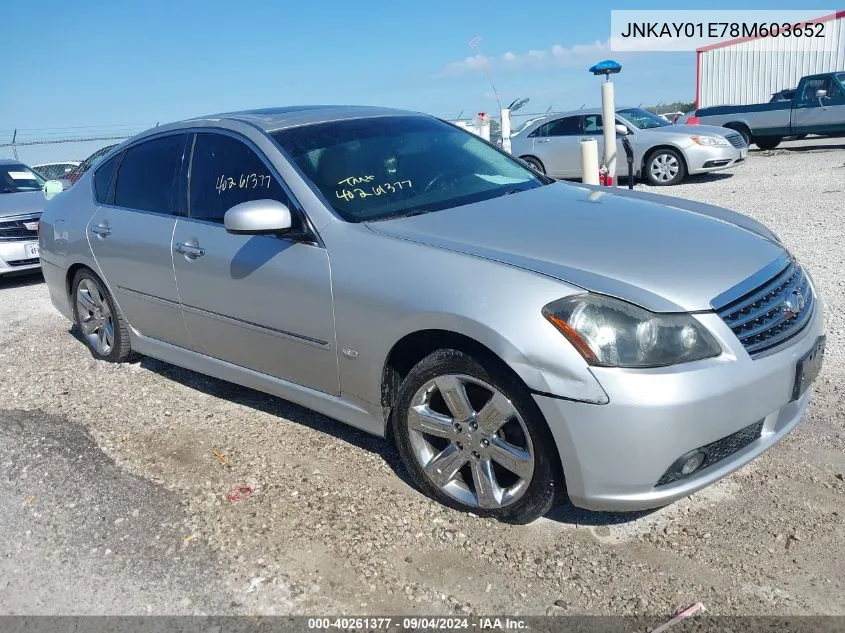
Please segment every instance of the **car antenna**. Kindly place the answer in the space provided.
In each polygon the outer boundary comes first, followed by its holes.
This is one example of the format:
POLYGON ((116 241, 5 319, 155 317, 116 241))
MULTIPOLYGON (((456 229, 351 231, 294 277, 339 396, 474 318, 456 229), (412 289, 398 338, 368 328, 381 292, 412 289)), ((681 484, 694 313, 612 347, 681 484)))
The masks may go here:
POLYGON ((579 110, 583 109, 585 105, 585 104, 585 103, 581 105, 583 106, 580 106, 579 110))
POLYGON ((458 120, 459 121, 464 110, 462 108, 456 118, 456 120, 458 120))

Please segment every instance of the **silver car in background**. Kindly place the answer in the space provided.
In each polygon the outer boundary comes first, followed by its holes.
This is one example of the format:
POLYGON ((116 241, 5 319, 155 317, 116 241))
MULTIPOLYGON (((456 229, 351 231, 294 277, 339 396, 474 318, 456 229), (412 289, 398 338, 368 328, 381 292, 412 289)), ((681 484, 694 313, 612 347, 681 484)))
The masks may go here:
POLYGON ((45 183, 44 179, 27 166, 16 160, 8 159, 0 159, 0 276, 37 271, 40 266, 38 236, 38 222, 46 202, 42 189, 45 183))
MULTIPOLYGON (((678 184, 688 175, 700 174, 731 168, 743 162, 747 154, 747 145, 739 133, 714 126, 674 125, 661 117, 639 108, 618 109, 615 123, 617 130, 617 177, 627 176, 628 170, 627 161, 621 138, 627 136, 634 150, 634 175, 658 186, 678 184)), ((560 113, 529 121, 511 137, 512 152, 537 170, 555 178, 576 179, 582 177, 580 140, 593 138, 598 141, 600 158, 604 154, 603 123, 601 109, 585 109, 566 113, 560 113)))
POLYGON ((41 221, 43 271, 54 307, 73 321, 95 359, 121 363, 140 353, 291 400, 374 434, 391 437, 416 486, 445 505, 510 522, 531 521, 566 496, 578 506, 599 510, 630 510, 662 506, 720 479, 771 447, 801 421, 824 351, 822 304, 808 274, 771 231, 752 219, 725 209, 651 194, 556 182, 471 134, 430 116, 390 109, 340 106, 303 106, 224 114, 155 127, 114 149, 73 187, 50 200, 41 221))

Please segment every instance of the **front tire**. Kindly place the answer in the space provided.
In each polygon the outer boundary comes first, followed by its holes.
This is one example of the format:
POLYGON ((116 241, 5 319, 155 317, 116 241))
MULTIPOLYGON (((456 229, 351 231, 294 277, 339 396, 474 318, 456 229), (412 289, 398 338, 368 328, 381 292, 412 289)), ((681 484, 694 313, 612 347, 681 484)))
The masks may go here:
POLYGON ((412 369, 401 384, 391 419, 392 429, 398 450, 405 467, 420 490, 446 506, 511 523, 527 523, 545 514, 554 504, 557 479, 557 462, 553 458, 554 442, 539 409, 525 386, 516 378, 494 363, 483 364, 465 353, 445 348, 428 355, 412 369))
POLYGON ((782 137, 774 136, 768 136, 766 137, 755 137, 754 141, 757 146, 762 150, 770 150, 776 148, 781 142, 783 140, 782 137))
POLYGON ((669 149, 657 149, 647 157, 645 167, 645 174, 649 183, 656 186, 668 186, 677 184, 682 181, 686 174, 686 167, 683 159, 677 151, 669 149))
POLYGON ((75 322, 90 352, 95 359, 110 362, 124 362, 130 359, 132 352, 129 339, 129 330, 121 312, 105 286, 91 270, 83 269, 75 275, 72 285, 72 302, 75 322))
POLYGON ((538 173, 545 175, 546 171, 544 166, 542 162, 538 159, 531 156, 523 156, 522 160, 538 173))

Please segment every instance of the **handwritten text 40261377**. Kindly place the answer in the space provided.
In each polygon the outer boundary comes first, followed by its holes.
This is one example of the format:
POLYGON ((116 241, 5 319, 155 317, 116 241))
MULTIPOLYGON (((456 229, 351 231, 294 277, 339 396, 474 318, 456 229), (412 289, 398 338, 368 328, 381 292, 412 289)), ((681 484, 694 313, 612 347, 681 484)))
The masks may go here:
POLYGON ((412 180, 405 180, 374 184, 374 175, 367 175, 365 176, 351 176, 340 181, 336 184, 339 188, 336 192, 337 198, 347 201, 357 198, 361 199, 373 196, 389 195, 405 189, 410 189, 412 186, 412 180))
POLYGON ((270 175, 265 175, 254 173, 249 174, 242 174, 237 177, 223 175, 219 176, 216 182, 216 189, 218 193, 222 193, 228 190, 235 189, 243 189, 270 188, 272 180, 270 175))

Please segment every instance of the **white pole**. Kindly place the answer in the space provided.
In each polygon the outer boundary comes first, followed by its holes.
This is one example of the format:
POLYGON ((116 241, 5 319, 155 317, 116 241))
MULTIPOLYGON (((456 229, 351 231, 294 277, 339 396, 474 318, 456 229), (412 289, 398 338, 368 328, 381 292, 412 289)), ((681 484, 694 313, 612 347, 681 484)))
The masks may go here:
POLYGON ((581 152, 581 165, 582 181, 584 184, 599 185, 599 180, 598 148, 596 139, 587 139, 580 142, 581 152))
POLYGON ((503 108, 501 111, 501 123, 502 147, 506 152, 511 153, 512 146, 511 145, 511 123, 510 114, 511 112, 509 108, 503 108))
POLYGON ((481 123, 480 134, 483 139, 489 142, 490 140, 490 123, 489 119, 486 115, 482 118, 481 123))
POLYGON ((609 177, 612 177, 613 186, 616 186, 616 164, 617 160, 615 118, 615 102, 614 87, 613 83, 609 81, 605 81, 602 85, 602 110, 604 145, 604 157, 603 161, 607 168, 609 177))

